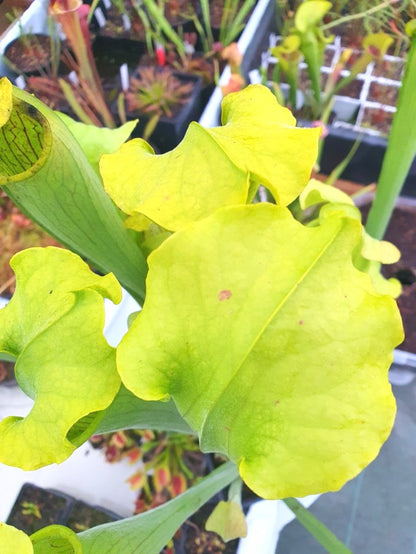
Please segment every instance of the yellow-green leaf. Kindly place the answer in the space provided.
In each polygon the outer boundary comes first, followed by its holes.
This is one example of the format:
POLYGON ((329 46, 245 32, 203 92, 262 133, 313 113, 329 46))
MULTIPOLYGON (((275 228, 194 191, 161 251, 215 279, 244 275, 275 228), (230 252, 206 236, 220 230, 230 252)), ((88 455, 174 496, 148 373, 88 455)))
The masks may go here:
POLYGON ((225 542, 238 538, 245 537, 247 534, 247 523, 241 505, 233 501, 220 501, 208 518, 205 526, 206 530, 217 532, 225 542))
POLYGON ((295 15, 295 28, 302 33, 306 32, 311 28, 317 25, 321 21, 324 16, 330 9, 332 5, 330 1, 310 0, 300 4, 295 15))
POLYGON ((105 155, 101 158, 100 167, 105 189, 108 194, 122 211, 131 216, 142 214, 162 227, 174 231, 211 213, 223 205, 245 203, 248 190, 248 175, 234 166, 214 141, 209 138, 205 130, 196 123, 189 126, 185 139, 171 152, 161 155, 155 155, 146 142, 140 138, 127 142, 113 155, 105 155))
POLYGON ((89 125, 74 120, 65 114, 59 112, 55 112, 62 120, 74 136, 81 147, 88 160, 99 174, 99 161, 102 155, 114 152, 128 139, 137 123, 136 120, 127 122, 120 127, 112 129, 103 127, 97 127, 93 125, 89 125))
POLYGON ((32 543, 28 535, 14 527, 0 521, 0 550, 2 554, 33 554, 33 548, 32 543))
MULTIPOLYGON (((389 294, 395 298, 401 294, 401 283, 396 279, 387 279, 380 273, 381 263, 388 264, 397 262, 400 257, 400 253, 396 246, 387 241, 382 241, 372 238, 362 227, 362 239, 354 256, 354 263, 358 269, 366 272, 370 275, 376 290, 382 294, 389 294)), ((319 217, 309 223, 315 225, 327 218, 337 214, 361 221, 361 213, 358 208, 354 206, 353 200, 344 192, 332 186, 324 184, 312 178, 299 197, 300 208, 305 209, 315 206, 323 205, 319 212, 319 217)))
POLYGON ((112 274, 102 277, 97 275, 75 254, 59 248, 51 247, 45 249, 35 248, 23 251, 12 258, 11 265, 16 274, 17 285, 15 294, 7 306, 0 311, 0 350, 16 357, 16 378, 21 388, 35 403, 26 418, 10 416, 0 422, 0 462, 31 470, 45 465, 62 462, 92 433, 100 418, 100 412, 109 406, 119 389, 120 381, 115 364, 115 350, 108 345, 103 335, 104 317, 103 296, 119 303, 121 296, 120 286, 112 274))
POLYGON ((39 530, 31 535, 30 538, 33 544, 34 554, 82 554, 82 548, 81 543, 74 531, 69 528, 62 525, 50 525, 39 530))
POLYGON ((146 303, 117 349, 117 365, 125 386, 143 400, 173 399, 184 418, 198 434, 202 450, 221 452, 237 463, 242 478, 256 493, 267 498, 298 496, 338 489, 374 459, 391 429, 395 413, 395 404, 387 376, 394 347, 402 341, 403 333, 399 313, 394 300, 375 291, 368 276, 355 268, 350 258, 361 239, 362 229, 358 220, 338 215, 326 218, 319 227, 308 228, 295 221, 287 209, 266 204, 225 208, 173 235, 150 255, 146 303))
POLYGON ((350 205, 354 205, 353 200, 343 191, 333 186, 324 183, 316 179, 311 179, 299 196, 300 207, 304 209, 318 204, 330 202, 335 203, 341 203, 350 205))
POLYGON ((0 80, 0 127, 4 125, 8 120, 10 116, 12 109, 12 85, 8 79, 4 78, 0 80))
POLYGON ((110 131, 71 123, 71 131, 57 114, 32 95, 15 87, 11 87, 10 82, 4 77, 0 82, 0 110, 10 110, 10 90, 12 94, 12 109, 10 115, 0 128, 0 186, 20 209, 63 244, 79 254, 104 274, 112 270, 124 287, 139 301, 144 298, 144 278, 147 271, 145 260, 132 233, 124 227, 120 212, 105 192, 96 167, 100 153, 115 150, 128 135, 129 126, 110 131), (85 126, 88 130, 80 143, 87 149, 86 153, 73 135, 79 136, 85 126))
POLYGON ((227 95, 222 104, 222 126, 206 130, 193 121, 190 126, 183 141, 171 152, 161 155, 155 155, 152 149, 142 140, 131 141, 122 146, 117 153, 102 156, 100 167, 105 189, 119 207, 131 217, 141 213, 166 229, 175 231, 214 212, 218 208, 229 205, 246 203, 250 183, 257 185, 262 184, 269 188, 278 204, 287 205, 297 197, 308 181, 316 157, 320 129, 295 128, 296 122, 289 110, 280 106, 268 88, 261 85, 252 85, 237 93, 227 95))

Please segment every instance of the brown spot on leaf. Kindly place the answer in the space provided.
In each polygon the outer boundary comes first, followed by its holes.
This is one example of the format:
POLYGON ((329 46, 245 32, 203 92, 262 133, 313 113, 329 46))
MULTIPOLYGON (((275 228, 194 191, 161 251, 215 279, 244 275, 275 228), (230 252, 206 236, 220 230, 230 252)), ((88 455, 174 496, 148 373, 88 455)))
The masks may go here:
POLYGON ((303 323, 303 320, 299 320, 298 324, 301 325, 303 325, 304 321, 303 323))
POLYGON ((230 299, 230 298, 232 295, 231 291, 229 290, 221 290, 218 294, 218 300, 221 301, 230 299))

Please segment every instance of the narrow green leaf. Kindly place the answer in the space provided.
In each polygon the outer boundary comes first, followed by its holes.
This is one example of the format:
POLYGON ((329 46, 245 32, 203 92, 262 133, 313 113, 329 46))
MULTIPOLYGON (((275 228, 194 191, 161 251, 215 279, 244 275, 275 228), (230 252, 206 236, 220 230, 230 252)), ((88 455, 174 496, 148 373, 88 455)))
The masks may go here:
POLYGON ((176 498, 157 508, 139 515, 112 523, 93 528, 78 535, 83 548, 83 554, 115 554, 126 553, 155 554, 160 552, 183 522, 187 520, 196 510, 208 501, 211 497, 229 484, 237 475, 237 469, 233 463, 226 463, 215 470, 196 485, 192 487, 176 498))
POLYGON ((288 507, 294 514, 298 520, 330 554, 351 554, 352 551, 349 549, 319 520, 295 498, 288 498, 283 500, 288 507))
MULTIPOLYGON (((2 151, 0 162, 0 184, 9 196, 23 211, 62 243, 89 260, 98 269, 105 273, 113 271, 125 288, 141 301, 144 297, 144 278, 147 270, 145 260, 131 232, 124 227, 120 214, 103 189, 102 182, 79 144, 63 122, 56 114, 31 95, 13 87, 13 108, 9 118, 0 129, 0 147, 2 151)), ((4 77, 0 82, 0 96, 3 100, 10 85, 4 77)))
POLYGON ((405 67, 405 72, 399 94, 396 112, 394 116, 391 131, 389 136, 387 149, 385 153, 374 200, 367 219, 366 228, 368 233, 375 238, 382 238, 384 234, 392 214, 397 196, 399 195, 412 163, 416 155, 416 125, 412 122, 416 121, 416 32, 412 36, 410 49, 405 67))
POLYGON ((100 412, 109 406, 121 385, 115 363, 115 350, 108 345, 103 335, 104 319, 103 296, 119 303, 122 290, 113 275, 97 276, 76 254, 59 248, 49 247, 28 249, 14 256, 11 265, 16 274, 17 285, 15 294, 7 305, 0 312, 0 349, 17 357, 15 369, 16 378, 21 388, 35 403, 26 418, 11 416, 0 421, 0 462, 31 470, 50 464, 63 462, 93 432, 101 416, 100 412))

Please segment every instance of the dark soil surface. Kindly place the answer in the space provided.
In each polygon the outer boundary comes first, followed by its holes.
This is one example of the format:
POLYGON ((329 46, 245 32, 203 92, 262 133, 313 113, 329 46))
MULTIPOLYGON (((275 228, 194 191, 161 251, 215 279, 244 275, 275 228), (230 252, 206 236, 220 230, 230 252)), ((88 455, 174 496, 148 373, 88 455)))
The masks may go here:
POLYGON ((126 15, 129 22, 130 27, 126 27, 124 23, 122 13, 113 4, 106 12, 106 25, 99 30, 99 35, 103 36, 121 38, 127 38, 135 40, 144 41, 146 34, 146 30, 141 20, 135 11, 131 6, 124 6, 126 15))
POLYGON ((399 87, 388 85, 383 84, 373 81, 370 85, 368 96, 368 100, 390 105, 392 106, 396 106, 398 97, 399 87))
POLYGON ((215 503, 205 505, 193 515, 191 519, 184 524, 175 535, 175 554, 235 554, 239 540, 237 539, 224 543, 220 536, 215 533, 204 530, 205 523, 213 509, 215 508, 215 503))
POLYGON ((51 40, 49 36, 45 35, 35 35, 27 34, 13 41, 6 47, 5 56, 17 70, 23 73, 28 73, 41 71, 49 66, 51 58, 51 40))
POLYGON ((361 125, 363 127, 369 127, 379 131, 382 135, 387 136, 390 131, 394 115, 394 112, 388 112, 380 108, 370 108, 365 108, 361 125))
POLYGON ((68 501, 65 496, 56 494, 54 492, 46 490, 30 484, 24 484, 8 518, 7 523, 30 534, 46 526, 57 523, 61 523, 62 519, 65 515, 66 509, 68 505, 68 501))
POLYGON ((382 77, 398 81, 401 81, 402 76, 404 68, 404 61, 397 61, 389 60, 385 59, 375 64, 372 74, 378 77, 382 77))
POLYGON ((78 500, 74 505, 66 525, 75 532, 78 533, 96 526, 114 521, 120 518, 118 516, 99 508, 93 507, 78 500))
POLYGON ((18 17, 28 8, 30 4, 30 0, 3 0, 0 4, 0 36, 5 32, 14 21, 18 17))

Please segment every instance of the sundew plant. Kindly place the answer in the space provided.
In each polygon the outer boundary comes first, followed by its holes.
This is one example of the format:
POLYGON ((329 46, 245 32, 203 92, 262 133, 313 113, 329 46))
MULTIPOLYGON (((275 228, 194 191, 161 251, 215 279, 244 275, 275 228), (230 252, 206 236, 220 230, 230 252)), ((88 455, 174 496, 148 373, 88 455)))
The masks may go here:
POLYGON ((0 185, 22 210, 68 248, 33 248, 18 253, 11 262, 17 281, 16 293, 0 314, 0 351, 15 358, 17 384, 35 403, 25 419, 12 414, 0 422, 0 462, 28 470, 62 462, 91 435, 129 428, 151 429, 195 433, 202 451, 219 453, 228 461, 178 497, 153 511, 79 533, 57 526, 48 527, 29 537, 9 526, 0 525, 0 544, 15 544, 18 552, 52 552, 58 542, 73 553, 158 553, 187 518, 218 491, 240 479, 259 496, 273 500, 337 490, 373 460, 390 433, 395 415, 395 401, 387 378, 394 348, 403 340, 402 324, 394 297, 399 292, 397 282, 385 280, 378 270, 380 263, 396 261, 398 252, 393 245, 367 237, 357 209, 343 192, 309 179, 317 154, 320 129, 299 129, 290 111, 279 105, 269 89, 258 84, 227 96, 222 103, 222 125, 208 130, 192 122, 183 140, 173 151, 157 156, 143 139, 127 140, 134 122, 115 130, 101 129, 75 122, 53 111, 3 78, 0 82, 0 185), (118 304, 124 287, 143 307, 130 317, 131 326, 116 348, 109 345, 103 335, 105 297, 118 304), (274 202, 258 202, 258 187, 267 188, 274 202))

